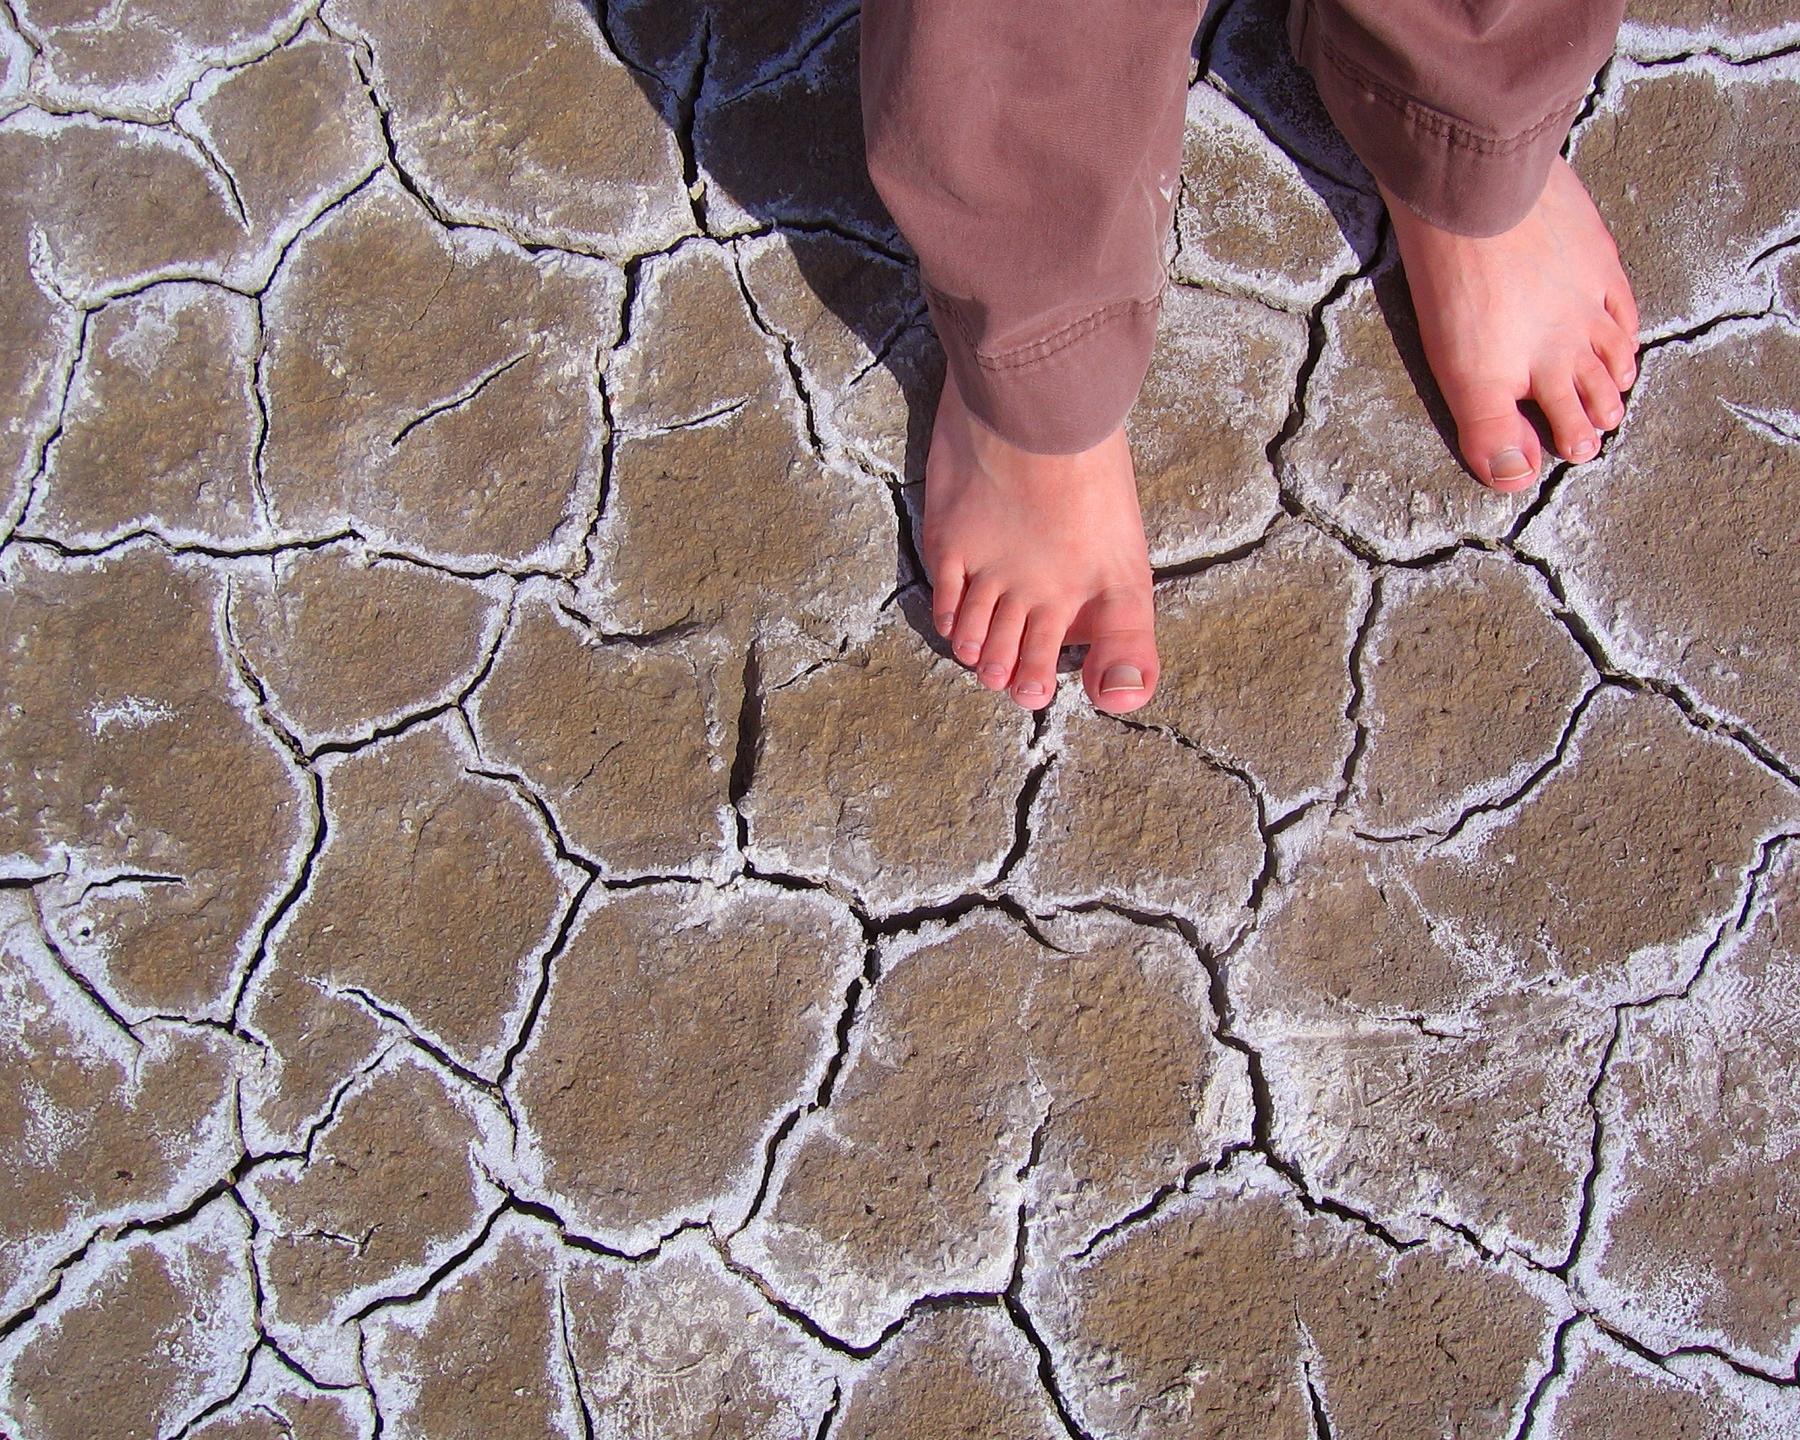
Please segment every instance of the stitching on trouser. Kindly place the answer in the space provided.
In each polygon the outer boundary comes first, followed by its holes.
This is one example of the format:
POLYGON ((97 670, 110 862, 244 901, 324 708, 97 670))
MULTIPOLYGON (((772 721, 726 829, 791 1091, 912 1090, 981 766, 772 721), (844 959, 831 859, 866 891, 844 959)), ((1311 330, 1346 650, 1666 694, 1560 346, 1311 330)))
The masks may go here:
POLYGON ((1559 121, 1575 101, 1565 101, 1525 130, 1503 137, 1483 133, 1458 121, 1441 111, 1426 105, 1383 81, 1338 49, 1327 36, 1321 35, 1318 40, 1321 49, 1334 68, 1400 113, 1417 128, 1445 140, 1449 145, 1482 154, 1501 155, 1532 143, 1548 128, 1559 121))
POLYGON ((922 285, 954 322, 966 346, 980 367, 986 370, 1018 369, 1042 360, 1074 344, 1115 319, 1125 315, 1154 310, 1161 304, 1168 282, 1166 277, 1155 296, 1145 299, 1121 301, 1097 309, 1045 337, 1007 351, 983 353, 978 347, 960 310, 950 298, 921 280, 922 285))

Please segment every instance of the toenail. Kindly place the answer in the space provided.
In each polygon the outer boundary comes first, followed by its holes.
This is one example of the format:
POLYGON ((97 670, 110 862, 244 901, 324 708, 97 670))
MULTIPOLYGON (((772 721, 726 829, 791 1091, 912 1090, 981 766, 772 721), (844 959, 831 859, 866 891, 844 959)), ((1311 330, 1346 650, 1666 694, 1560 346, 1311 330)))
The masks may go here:
POLYGON ((1571 458, 1577 460, 1584 460, 1589 458, 1597 452, 1598 446, 1597 438, 1589 437, 1576 442, 1571 449, 1571 458))
POLYGON ((990 663, 980 668, 980 674, 987 679, 998 680, 1003 679, 1005 675, 1005 667, 997 663, 990 663))
POLYGON ((1041 682, 1033 681, 1023 681, 1015 689, 1015 694, 1020 697, 1029 698, 1035 698, 1044 695, 1044 688, 1041 682))
POLYGON ((972 664, 979 658, 979 647, 973 642, 966 641, 956 644, 953 648, 955 654, 966 663, 972 664))
POLYGON ((1142 689, 1144 684, 1142 673, 1137 667, 1123 664, 1109 667, 1103 674, 1100 693, 1105 694, 1117 691, 1125 691, 1142 689))
POLYGON ((935 616, 935 622, 941 634, 948 635, 954 626, 955 618, 954 612, 946 612, 935 616))
POLYGON ((1494 455, 1490 461, 1490 473, 1495 480, 1508 481, 1523 478, 1531 473, 1531 468, 1522 451, 1517 448, 1509 448, 1494 455))

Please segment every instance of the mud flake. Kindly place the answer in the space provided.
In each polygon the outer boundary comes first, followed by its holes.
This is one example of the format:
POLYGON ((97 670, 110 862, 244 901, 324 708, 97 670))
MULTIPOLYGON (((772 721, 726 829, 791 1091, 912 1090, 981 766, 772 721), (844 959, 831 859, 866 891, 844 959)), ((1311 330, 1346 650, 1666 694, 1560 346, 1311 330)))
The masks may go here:
POLYGON ((833 1031, 847 985, 862 963, 861 934, 846 911, 822 896, 797 894, 750 880, 725 889, 674 885, 617 892, 585 908, 554 964, 541 1012, 507 1086, 520 1124, 520 1163, 526 1176, 576 1228, 619 1248, 641 1251, 683 1220, 711 1219, 721 1227, 741 1222, 756 1188, 767 1138, 787 1112, 814 1093, 834 1045, 833 1031))
POLYGON ((49 930, 70 962, 133 1018, 153 1012, 219 1019, 236 977, 251 958, 263 919, 284 892, 310 830, 306 792, 278 744, 248 714, 221 649, 222 586, 208 569, 135 545, 90 562, 56 562, 35 550, 11 552, 0 580, 0 643, 7 656, 9 703, 0 713, 0 749, 12 762, 0 783, 0 853, 41 872, 61 871, 42 891, 49 930))
POLYGON ((701 873, 722 879, 737 828, 728 799, 733 733, 739 702, 737 672, 722 642, 700 635, 648 647, 626 641, 603 642, 551 603, 530 600, 521 607, 470 710, 483 755, 518 774, 544 798, 566 842, 615 873, 701 873))
POLYGON ((245 657, 286 726, 307 747, 346 742, 450 700, 472 679, 501 622, 501 592, 495 584, 474 583, 393 557, 377 557, 349 543, 289 551, 235 578, 231 598, 232 629, 245 657))

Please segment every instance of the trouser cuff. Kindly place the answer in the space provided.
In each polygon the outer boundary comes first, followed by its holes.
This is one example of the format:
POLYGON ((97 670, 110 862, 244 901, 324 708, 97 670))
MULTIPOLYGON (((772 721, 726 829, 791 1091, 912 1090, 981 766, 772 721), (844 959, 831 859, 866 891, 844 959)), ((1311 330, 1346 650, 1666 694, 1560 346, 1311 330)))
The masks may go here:
MULTIPOLYGON (((1310 72, 1330 117, 1371 172, 1393 197, 1433 225, 1462 235, 1487 236, 1507 230, 1524 218, 1540 194, 1613 32, 1590 17, 1571 29, 1570 57, 1558 57, 1558 77, 1536 76, 1537 111, 1507 115, 1499 125, 1480 125, 1427 103, 1392 83, 1348 50, 1308 0, 1295 0, 1289 15, 1289 35, 1296 58, 1310 72)), ((1485 111, 1507 108, 1493 82, 1469 85, 1471 102, 1485 111)), ((1351 26, 1348 34, 1365 49, 1379 49, 1351 26)))
POLYGON ((949 367, 964 402, 976 418, 1006 441, 1032 453, 1071 454, 1098 444, 1123 423, 1145 379, 1155 341, 1162 289, 1149 298, 1110 303, 1028 344, 1001 351, 980 351, 956 301, 925 282, 922 288, 949 367))

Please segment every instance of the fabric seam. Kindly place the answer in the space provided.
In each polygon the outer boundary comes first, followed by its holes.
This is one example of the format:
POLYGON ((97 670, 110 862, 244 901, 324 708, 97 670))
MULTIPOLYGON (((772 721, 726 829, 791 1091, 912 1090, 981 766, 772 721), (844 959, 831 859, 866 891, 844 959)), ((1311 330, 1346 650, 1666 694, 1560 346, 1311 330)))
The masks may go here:
POLYGON ((1318 44, 1327 59, 1344 77, 1361 86, 1400 114, 1417 129, 1441 138, 1451 146, 1486 155, 1502 155, 1534 143, 1544 130, 1555 124, 1576 101, 1563 101, 1541 119, 1525 129, 1504 137, 1485 133, 1411 97, 1379 78, 1345 54, 1326 35, 1319 35, 1318 44))
POLYGON ((1156 294, 1150 298, 1120 301, 1101 307, 1041 338, 1005 351, 985 352, 979 349, 959 308, 950 297, 921 280, 921 285, 952 319, 966 348, 982 369, 998 371, 1019 369, 1054 355, 1115 320, 1126 316, 1156 309, 1162 302, 1168 283, 1166 277, 1156 294))

